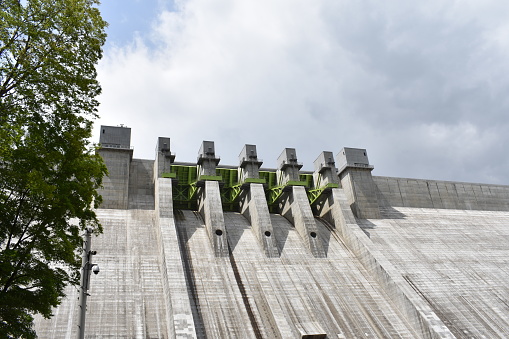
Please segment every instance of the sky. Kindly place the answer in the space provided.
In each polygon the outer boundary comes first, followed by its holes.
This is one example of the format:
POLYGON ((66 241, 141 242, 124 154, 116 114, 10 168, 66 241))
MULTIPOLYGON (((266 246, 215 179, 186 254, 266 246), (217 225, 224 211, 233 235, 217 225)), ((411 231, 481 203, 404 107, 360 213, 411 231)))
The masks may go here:
POLYGON ((216 153, 224 165, 238 165, 238 156, 245 144, 255 144, 264 167, 275 168, 277 158, 284 148, 295 148, 299 162, 304 164, 303 170, 313 170, 313 163, 322 151, 331 151, 335 156, 343 147, 364 148, 374 169, 372 175, 499 184, 509 185, 509 2, 505 0, 437 0, 417 1, 395 0, 318 0, 314 1, 292 0, 103 0, 99 8, 109 25, 103 60, 98 64, 98 75, 103 91, 100 97, 99 117, 94 128, 94 140, 98 141, 100 125, 116 126, 122 124, 131 128, 135 158, 154 159, 157 136, 171 137, 171 151, 176 154, 176 161, 194 162, 203 139, 214 141, 216 153))

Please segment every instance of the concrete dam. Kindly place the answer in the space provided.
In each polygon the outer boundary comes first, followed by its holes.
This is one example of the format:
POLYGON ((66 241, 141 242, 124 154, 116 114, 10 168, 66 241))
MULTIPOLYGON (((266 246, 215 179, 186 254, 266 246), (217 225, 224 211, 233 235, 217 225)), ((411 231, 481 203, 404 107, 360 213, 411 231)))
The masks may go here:
MULTIPOLYGON (((196 163, 178 163, 171 151, 169 138, 158 137, 155 160, 134 159, 130 143, 131 129, 124 127, 101 126, 99 152, 108 167, 109 176, 104 178, 103 203, 97 211, 105 232, 92 239, 92 249, 98 251, 94 259, 101 267, 101 272, 91 277, 86 318, 86 338, 489 338, 508 338, 509 332, 509 186, 371 176, 373 168, 364 149, 344 148, 335 156, 330 152, 319 153, 312 172, 302 171, 295 149, 285 148, 278 159, 276 169, 263 169, 254 145, 244 145, 236 167, 219 164, 213 141, 203 141, 196 163)), ((78 288, 69 285, 66 297, 50 319, 36 318, 35 326, 39 338, 75 338, 78 330, 78 288)))

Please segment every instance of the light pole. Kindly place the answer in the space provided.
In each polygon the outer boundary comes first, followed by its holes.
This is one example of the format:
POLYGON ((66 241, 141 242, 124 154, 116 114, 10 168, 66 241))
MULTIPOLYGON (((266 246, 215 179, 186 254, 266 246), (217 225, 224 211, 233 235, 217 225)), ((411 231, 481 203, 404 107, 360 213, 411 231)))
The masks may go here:
POLYGON ((82 264, 80 285, 79 308, 78 338, 79 339, 84 339, 85 324, 86 310, 86 302, 88 294, 89 285, 90 281, 90 274, 92 269, 95 274, 99 274, 99 265, 91 263, 91 256, 96 254, 96 251, 91 251, 91 234, 93 233, 93 229, 91 227, 87 227, 85 231, 84 236, 82 259, 82 264))

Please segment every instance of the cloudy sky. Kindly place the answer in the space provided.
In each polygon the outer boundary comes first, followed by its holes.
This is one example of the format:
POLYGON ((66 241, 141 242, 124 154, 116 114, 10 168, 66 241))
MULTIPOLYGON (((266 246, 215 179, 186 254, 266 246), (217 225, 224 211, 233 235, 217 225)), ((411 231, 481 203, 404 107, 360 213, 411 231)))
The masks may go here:
POLYGON ((99 66, 99 79, 104 87, 95 132, 102 125, 126 125, 132 128, 132 142, 136 158, 153 159, 157 136, 170 136, 172 152, 176 153, 178 161, 195 161, 202 140, 213 140, 222 164, 236 165, 243 144, 255 144, 265 167, 275 167, 277 157, 285 147, 295 148, 303 169, 311 170, 315 159, 324 149, 337 154, 342 147, 366 148, 376 175, 474 182, 509 184, 509 4, 508 0, 437 0, 417 1, 395 0, 376 1, 362 0, 180 0, 175 2, 160 0, 104 0, 100 8, 109 25, 104 57, 99 66))

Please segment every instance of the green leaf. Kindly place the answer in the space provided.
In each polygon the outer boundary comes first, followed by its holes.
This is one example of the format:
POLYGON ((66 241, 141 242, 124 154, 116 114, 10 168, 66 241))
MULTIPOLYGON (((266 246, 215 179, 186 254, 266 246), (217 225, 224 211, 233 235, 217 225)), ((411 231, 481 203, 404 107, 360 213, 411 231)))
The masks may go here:
POLYGON ((96 77, 96 66, 102 55, 106 23, 101 17, 95 0, 2 0, 0 4, 0 318, 0 338, 36 337, 32 329, 33 315, 39 313, 46 317, 51 316, 51 309, 59 304, 66 284, 75 283, 80 263, 77 253, 83 243, 79 232, 88 226, 103 231, 93 209, 102 198, 97 194, 107 169, 88 141, 98 105, 96 98, 101 89, 96 77))

